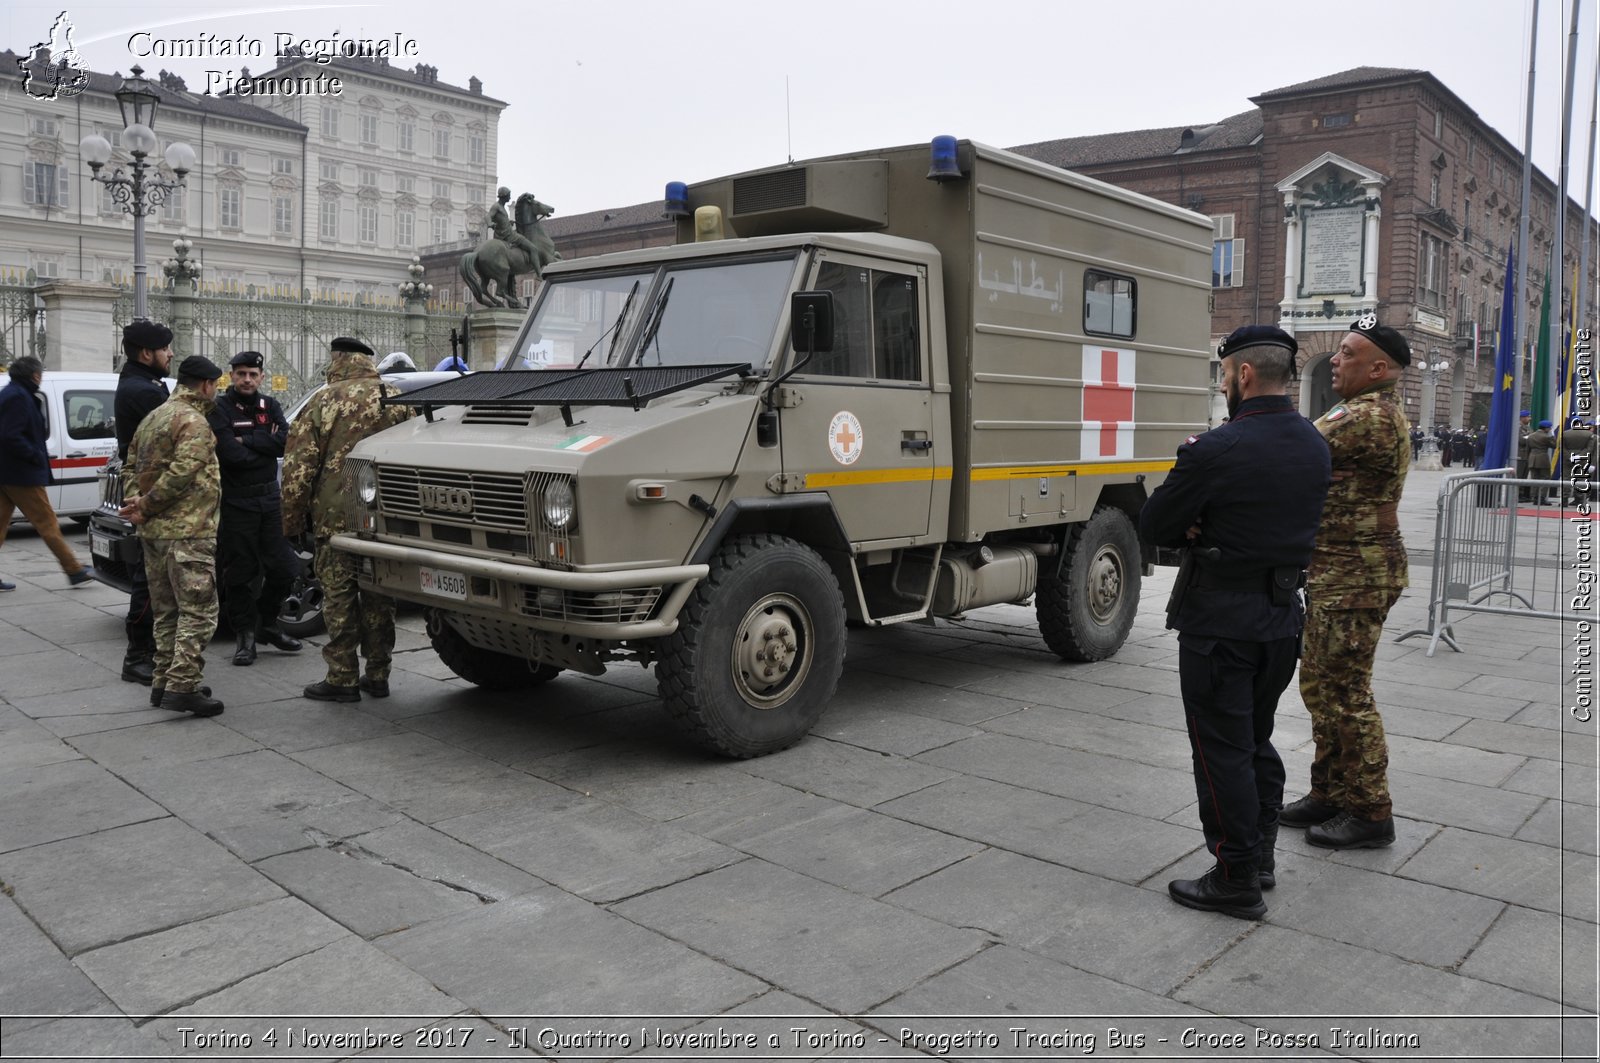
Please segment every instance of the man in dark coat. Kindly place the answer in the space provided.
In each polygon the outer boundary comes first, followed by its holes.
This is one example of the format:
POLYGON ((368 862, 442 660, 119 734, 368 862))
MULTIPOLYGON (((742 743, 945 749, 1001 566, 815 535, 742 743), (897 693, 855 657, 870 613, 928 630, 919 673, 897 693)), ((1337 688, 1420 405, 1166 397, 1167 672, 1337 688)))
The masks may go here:
MULTIPOLYGON (((123 485, 125 492, 130 485, 126 465, 129 444, 138 427, 150 413, 167 401, 169 391, 164 379, 172 359, 172 330, 157 322, 141 319, 124 326, 122 343, 125 360, 117 387, 114 406, 118 456, 124 463, 123 485)), ((135 551, 129 563, 130 601, 125 621, 127 647, 121 672, 122 680, 150 685, 153 679, 155 658, 154 615, 141 551, 135 551)))
POLYGON ((281 407, 273 397, 260 393, 265 358, 257 351, 242 351, 231 360, 231 386, 219 395, 208 419, 216 437, 221 473, 222 510, 218 545, 229 620, 237 639, 233 665, 250 665, 256 660, 258 639, 288 653, 300 650, 301 643, 278 628, 279 613, 299 563, 283 537, 278 471, 289 429, 281 407), (261 582, 259 595, 252 592, 258 578, 261 582))
MULTIPOLYGON (((49 466, 46 419, 38 395, 44 367, 37 358, 26 356, 16 359, 9 368, 10 383, 0 390, 0 547, 4 544, 13 513, 19 509, 45 542, 74 587, 90 582, 94 578, 64 539, 45 488, 54 478, 49 466)), ((15 590, 15 584, 0 580, 0 591, 15 590)))
POLYGON ((1304 613, 1300 593, 1331 476, 1329 449, 1315 428, 1295 410, 1285 392, 1294 368, 1297 341, 1273 326, 1247 326, 1232 333, 1219 348, 1229 411, 1229 422, 1180 445, 1175 467, 1140 512, 1141 538, 1158 546, 1190 548, 1167 623, 1179 630, 1179 679, 1190 740, 1201 823, 1214 866, 1200 879, 1170 881, 1169 894, 1180 905, 1255 920, 1266 913, 1261 890, 1275 886, 1274 846, 1285 778, 1284 766, 1271 741, 1278 698, 1294 674, 1304 613))

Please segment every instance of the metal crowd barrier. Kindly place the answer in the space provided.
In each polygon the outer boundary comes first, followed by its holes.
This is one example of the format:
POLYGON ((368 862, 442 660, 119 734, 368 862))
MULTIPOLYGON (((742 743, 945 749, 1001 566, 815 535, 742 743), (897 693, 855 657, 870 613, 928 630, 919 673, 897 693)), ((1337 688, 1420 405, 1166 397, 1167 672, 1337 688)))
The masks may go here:
POLYGON ((1592 488, 1581 510, 1568 507, 1565 517, 1541 516, 1522 511, 1541 508, 1535 501, 1519 501, 1519 496, 1553 498, 1543 509, 1558 504, 1564 491, 1571 497, 1572 480, 1516 478, 1510 468, 1452 475, 1442 482, 1437 501, 1428 626, 1399 635, 1397 643, 1416 636, 1429 636, 1428 656, 1432 656, 1441 640, 1458 653, 1453 615, 1481 613, 1528 617, 1574 622, 1592 618, 1593 610, 1576 608, 1595 589, 1591 583, 1597 522, 1591 517, 1595 504, 1592 488), (1579 557, 1590 559, 1579 566, 1579 557))

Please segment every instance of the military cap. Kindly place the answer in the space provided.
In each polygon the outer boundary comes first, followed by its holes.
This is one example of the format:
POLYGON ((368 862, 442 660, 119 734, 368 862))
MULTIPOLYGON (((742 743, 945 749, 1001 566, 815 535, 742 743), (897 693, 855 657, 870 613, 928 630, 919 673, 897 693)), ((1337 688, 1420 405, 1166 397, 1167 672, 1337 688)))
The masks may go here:
POLYGON ((144 319, 138 319, 123 327, 123 343, 136 349, 160 350, 170 345, 174 336, 173 331, 161 323, 144 319))
POLYGON ((222 376, 222 370, 204 356, 192 355, 183 360, 178 367, 178 378, 206 381, 215 380, 222 376))
POLYGON ((1350 331, 1364 336, 1393 361, 1402 366, 1408 366, 1412 360, 1409 345, 1402 334, 1393 328, 1378 324, 1376 314, 1369 311, 1351 324, 1350 331))
POLYGON ((1531 411, 1525 409, 1520 411, 1519 418, 1531 418, 1531 411))
POLYGON ((360 353, 371 357, 375 355, 371 347, 357 339, 349 337, 335 337, 330 344, 331 350, 336 351, 360 353))
POLYGON ((1218 358, 1224 358, 1248 347, 1263 346, 1274 346, 1284 348, 1293 356, 1298 350, 1297 340, 1277 327, 1264 325, 1250 325, 1238 328, 1228 335, 1218 347, 1218 358))
POLYGON ((239 368, 243 367, 261 369, 264 365, 264 356, 258 351, 241 351, 234 356, 229 363, 232 368, 239 368))
POLYGON ((1538 427, 1541 429, 1548 429, 1552 427, 1552 421, 1548 419, 1545 419, 1538 422, 1538 427))

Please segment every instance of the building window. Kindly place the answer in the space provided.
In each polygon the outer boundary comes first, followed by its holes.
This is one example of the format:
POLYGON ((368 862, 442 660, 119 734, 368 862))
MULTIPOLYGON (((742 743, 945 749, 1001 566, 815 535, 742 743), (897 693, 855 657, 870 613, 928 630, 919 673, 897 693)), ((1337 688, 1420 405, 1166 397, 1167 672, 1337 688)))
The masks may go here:
POLYGON ((414 194, 415 188, 415 180, 414 176, 405 174, 396 174, 396 194, 414 194))
POLYGON ((55 279, 61 277, 61 264, 58 256, 48 256, 30 255, 31 267, 39 279, 55 279))
POLYGON ((449 219, 447 215, 434 215, 431 220, 431 242, 436 245, 445 243, 448 236, 449 219))
POLYGON ((339 166, 338 162, 332 160, 322 159, 319 165, 319 175, 321 180, 327 182, 337 182, 339 179, 339 166))
POLYGON ((218 190, 218 224, 223 229, 238 229, 242 227, 241 214, 242 190, 237 187, 223 187, 218 190))
POLYGON ((187 188, 179 187, 170 191, 162 208, 162 218, 169 224, 182 224, 186 222, 186 202, 187 188))
POLYGON ((1229 214, 1215 216, 1212 270, 1212 287, 1241 287, 1243 282, 1244 239, 1234 237, 1235 215, 1229 214))
POLYGON ((451 183, 435 180, 433 183, 433 198, 447 201, 451 199, 451 183))
POLYGON ((379 119, 376 113, 362 113, 359 118, 359 130, 360 142, 367 146, 377 146, 379 141, 378 134, 379 119))
POLYGON ((323 240, 336 241, 339 235, 339 201, 335 198, 326 198, 321 201, 319 212, 319 235, 323 240))
POLYGON ((377 170, 372 168, 363 167, 358 170, 360 187, 376 189, 378 184, 378 175, 377 170))
POLYGON ((218 151, 218 166, 237 168, 242 167, 242 152, 236 148, 220 147, 218 151))
POLYGON ((64 207, 69 206, 69 176, 66 168, 53 163, 28 160, 23 163, 24 183, 24 201, 32 205, 64 207))
POLYGON ((101 184, 98 198, 100 214, 113 216, 123 213, 120 205, 116 202, 111 188, 101 184))
POLYGON ((377 242, 378 215, 377 206, 369 204, 359 204, 358 209, 358 241, 370 244, 377 242))
POLYGON ((276 175, 293 176, 295 172, 293 159, 281 157, 274 157, 273 162, 273 173, 276 175))
POLYGON ((408 249, 414 245, 414 228, 415 216, 413 211, 407 210, 402 210, 397 212, 395 220, 396 228, 396 246, 408 249))
POLYGON ((1440 174, 1434 173, 1431 177, 1430 183, 1429 204, 1432 207, 1438 207, 1439 203, 1441 184, 1440 174))
POLYGON ((58 129, 59 129, 56 119, 52 117, 32 115, 29 119, 29 129, 32 136, 55 139, 59 136, 58 129))
POLYGON ((482 165, 485 160, 485 139, 483 134, 475 132, 470 134, 468 138, 469 148, 469 160, 470 164, 482 165))
POLYGON ((441 158, 449 158, 451 146, 451 134, 448 128, 434 129, 434 156, 441 158))
POLYGON ((414 150, 415 130, 415 121, 410 118, 403 117, 398 120, 397 129, 397 146, 399 151, 410 153, 414 150))
POLYGON ((1351 125, 1352 115, 1349 113, 1341 113, 1323 116, 1322 125, 1325 129, 1340 128, 1351 125))
POLYGON ((1437 139, 1442 139, 1444 126, 1444 117, 1442 109, 1436 110, 1434 118, 1434 137, 1437 139))
POLYGON ((1443 294, 1445 284, 1446 256, 1444 242, 1435 236, 1424 232, 1421 238, 1421 250, 1419 262, 1419 279, 1418 300, 1420 304, 1437 309, 1443 309, 1445 305, 1443 294))
POLYGON ((273 230, 276 235, 291 235, 293 228, 293 198, 288 195, 275 195, 273 199, 273 230))
POLYGON ((335 138, 339 136, 340 117, 338 108, 334 105, 324 104, 321 109, 321 132, 324 137, 335 138))
POLYGON ((1115 275, 1091 269, 1084 273, 1084 331, 1093 334, 1127 337, 1133 336, 1136 328, 1136 283, 1133 278, 1115 275))
POLYGON ((468 202, 472 204, 481 204, 486 202, 486 193, 483 186, 469 186, 468 191, 468 202))

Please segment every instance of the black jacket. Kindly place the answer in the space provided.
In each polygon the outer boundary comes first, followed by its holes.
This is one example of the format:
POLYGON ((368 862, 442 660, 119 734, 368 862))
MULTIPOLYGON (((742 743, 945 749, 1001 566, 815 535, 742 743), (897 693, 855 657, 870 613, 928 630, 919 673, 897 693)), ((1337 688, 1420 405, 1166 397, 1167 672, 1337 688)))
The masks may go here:
POLYGON ((38 398, 38 387, 13 380, 0 389, 0 485, 15 486, 45 486, 53 482, 47 447, 47 427, 44 412, 38 398))
POLYGON ((282 457, 288 432, 288 425, 280 406, 272 397, 260 393, 247 397, 239 394, 231 387, 219 394, 208 419, 216 436, 221 475, 222 498, 227 503, 262 509, 279 502, 278 459, 282 457))
POLYGON ((119 459, 126 461, 128 446, 139 425, 148 414, 165 402, 170 395, 160 369, 130 360, 122 368, 115 396, 114 411, 115 426, 119 459))
POLYGON ((1196 564, 1196 588, 1187 594, 1175 624, 1182 634, 1263 642, 1297 634, 1303 621, 1297 604, 1274 605, 1268 592, 1271 569, 1282 567, 1304 568, 1310 560, 1331 476, 1330 450, 1315 426, 1295 410, 1286 396, 1265 396, 1244 400, 1227 424, 1190 439, 1178 448, 1176 466, 1145 504, 1140 516, 1141 538, 1162 547, 1190 546, 1185 531, 1197 523, 1201 529, 1198 546, 1217 549, 1218 558, 1196 564))

